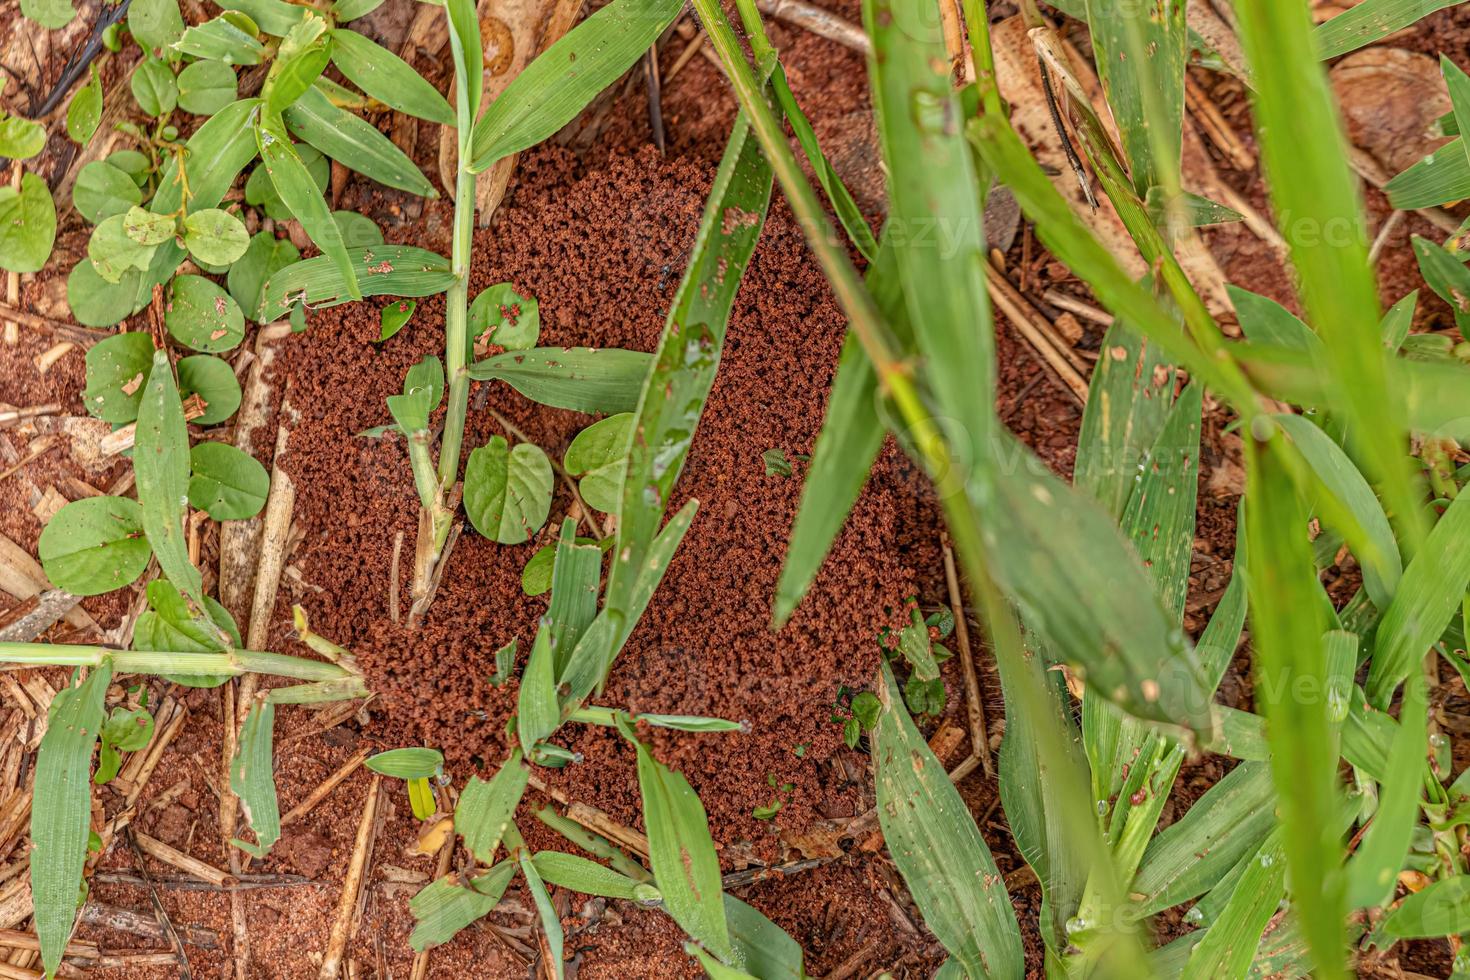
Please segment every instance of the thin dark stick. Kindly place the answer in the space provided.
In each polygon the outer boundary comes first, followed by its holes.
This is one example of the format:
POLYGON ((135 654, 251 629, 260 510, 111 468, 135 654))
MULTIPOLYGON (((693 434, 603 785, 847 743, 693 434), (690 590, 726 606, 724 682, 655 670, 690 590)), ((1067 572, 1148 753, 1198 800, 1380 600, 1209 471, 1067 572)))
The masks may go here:
POLYGON ((644 66, 647 83, 649 117, 653 141, 660 154, 664 154, 666 150, 666 135, 661 106, 661 82, 658 59, 658 48, 656 44, 644 54, 644 66))
POLYGON ((150 882, 157 887, 185 891, 228 892, 308 886, 319 886, 318 882, 302 876, 281 874, 235 875, 235 883, 221 886, 189 876, 164 874, 145 879, 141 874, 130 871, 99 871, 92 876, 95 882, 146 887, 150 882))
POLYGON ((1051 118, 1067 157, 1087 201, 1095 212, 1100 206, 1092 191, 1081 160, 1074 147, 1065 126, 1044 59, 1039 53, 1037 59, 1039 72, 1051 118))
POLYGON ((176 931, 149 877, 143 855, 130 828, 124 830, 124 837, 132 853, 140 874, 146 883, 146 890, 156 918, 177 958, 178 969, 183 980, 193 980, 183 942, 176 931))
POLYGON ((131 0, 124 0, 113 7, 105 9, 102 15, 93 26, 85 42, 71 57, 65 66, 59 79, 40 106, 33 108, 31 117, 37 119, 46 116, 60 103, 75 83, 84 73, 101 48, 103 35, 108 28, 122 21, 127 13, 131 0))

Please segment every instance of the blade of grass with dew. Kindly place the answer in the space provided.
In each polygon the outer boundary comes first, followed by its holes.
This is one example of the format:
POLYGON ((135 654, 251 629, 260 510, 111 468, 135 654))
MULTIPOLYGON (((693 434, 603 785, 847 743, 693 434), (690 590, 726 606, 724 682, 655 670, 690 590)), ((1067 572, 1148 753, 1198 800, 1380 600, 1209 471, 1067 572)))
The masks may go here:
POLYGON ((576 522, 568 517, 563 522, 553 565, 551 596, 546 613, 546 620, 550 643, 553 681, 562 677, 578 642, 596 617, 602 550, 597 544, 581 545, 575 540, 576 522))
POLYGON ((1362 0, 1362 2, 1316 26, 1313 37, 1317 57, 1323 60, 1331 59, 1377 42, 1437 11, 1457 5, 1465 0, 1362 0))
POLYGON ((1264 931, 1278 910, 1286 888, 1286 865, 1282 842, 1282 832, 1279 827, 1265 841, 1247 864, 1220 916, 1205 932, 1204 936, 1194 948, 1181 975, 1186 980, 1213 980, 1218 977, 1246 977, 1264 931))
POLYGON ((528 65, 492 104, 473 127, 470 171, 480 173, 501 159, 541 142, 573 119, 595 97, 632 67, 682 11, 684 0, 613 0, 568 32, 528 65))
MULTIPOLYGON (((617 537, 606 590, 606 607, 621 613, 628 628, 635 621, 628 616, 634 590, 687 456, 717 370, 734 299, 761 233, 772 190, 772 173, 743 113, 738 113, 703 214, 691 258, 676 296, 639 398, 623 478, 617 537)), ((603 682, 612 665, 610 660, 602 665, 603 682)))
POLYGON ((529 781, 529 771, 522 763, 521 749, 515 748, 488 783, 472 776, 461 794, 454 814, 455 832, 463 838, 466 849, 481 863, 490 865, 529 781))
POLYGON ((1470 532, 1470 494, 1462 493, 1453 500, 1406 568, 1392 600, 1378 626, 1373 655, 1365 688, 1371 704, 1386 710, 1398 685, 1406 678, 1432 644, 1436 642, 1459 609, 1470 582, 1470 549, 1464 545, 1470 532))
POLYGON ((413 68, 385 48, 355 31, 339 27, 332 31, 332 61, 347 79, 372 98, 408 115, 449 126, 455 125, 455 114, 445 98, 413 68))
MULTIPOLYGON (((1381 487, 1390 513, 1403 524, 1400 532, 1411 549, 1423 538, 1424 524, 1414 488, 1403 461, 1408 449, 1402 407, 1392 397, 1379 329, 1380 307, 1368 249, 1358 181, 1348 166, 1347 143, 1325 71, 1315 57, 1312 21, 1306 0, 1236 0, 1241 41, 1253 71, 1256 128, 1275 211, 1290 218, 1282 222, 1309 322, 1325 343, 1324 363, 1333 384, 1354 394, 1344 409, 1358 455, 1365 462, 1370 480, 1381 487)), ((1326 917, 1312 914, 1303 918, 1303 929, 1317 955, 1324 955, 1325 933, 1317 932, 1326 917)), ((1287 833, 1287 854, 1295 854, 1291 831, 1287 833)), ((1328 979, 1337 973, 1333 965, 1322 965, 1328 979)))
POLYGON ((197 603, 202 603, 202 580, 199 570, 190 562, 184 525, 190 468, 188 434, 181 401, 167 352, 159 349, 154 353, 152 370, 139 407, 133 459, 144 530, 164 575, 176 586, 197 603))
POLYGON ((1385 347, 1393 354, 1400 351, 1409 333, 1417 307, 1419 290, 1412 291, 1390 309, 1383 319, 1381 325, 1385 347))
POLYGON ((886 664, 881 664, 884 706, 872 735, 875 766, 876 806, 885 842, 929 928, 972 977, 1020 977, 1025 969, 1019 929, 1003 879, 966 805, 908 715, 892 673, 886 664))
POLYGON ((467 372, 473 380, 501 380, 539 404, 592 414, 617 414, 632 411, 637 407, 639 395, 653 362, 653 355, 614 348, 537 348, 505 352, 475 363, 467 372))
POLYGON ((1427 714, 1423 677, 1415 672, 1408 680, 1401 709, 1398 730, 1390 747, 1385 781, 1380 788, 1378 808, 1362 840, 1347 865, 1349 906, 1355 908, 1385 906, 1392 897, 1398 874, 1409 852, 1418 821, 1420 796, 1423 780, 1423 762, 1427 754, 1427 714))
MULTIPOLYGON (((423 297, 443 292, 454 279, 447 260, 436 253, 412 246, 395 244, 348 248, 347 252, 356 272, 354 277, 363 296, 423 297)), ((298 301, 310 308, 324 308, 352 301, 347 281, 333 260, 325 255, 294 262, 268 278, 262 287, 262 319, 266 322, 283 318, 298 301)))
POLYGON ((286 132, 284 122, 278 117, 268 120, 263 113, 255 125, 256 140, 264 166, 278 195, 314 242, 337 269, 346 297, 359 301, 363 294, 357 279, 355 265, 342 237, 342 233, 324 198, 286 132))
POLYGON ((254 845, 237 838, 229 842, 257 858, 264 857, 280 836, 280 818, 273 769, 274 703, 263 698, 250 708, 240 732, 237 751, 230 768, 230 788, 239 799, 242 811, 256 838, 254 845))
POLYGON ((434 881, 418 892, 408 903, 415 920, 415 925, 409 939, 410 947, 419 952, 449 941, 460 931, 493 910, 509 885, 518 867, 517 861, 507 859, 496 864, 487 871, 471 879, 467 885, 460 884, 458 874, 452 873, 434 881))
POLYGON ((423 197, 437 197, 432 184, 404 153, 375 127, 361 118, 334 105, 318 88, 307 89, 298 99, 284 110, 283 119, 292 133, 333 160, 350 161, 352 170, 382 184, 423 197))
POLYGON ((1407 210, 1450 204, 1470 196, 1470 146, 1462 135, 1440 147, 1388 181, 1383 189, 1388 194, 1390 205, 1396 209, 1407 210))
POLYGON ((29 873, 36 931, 47 977, 55 976, 72 932, 81 893, 83 870, 87 855, 90 826, 91 759, 104 718, 105 695, 113 673, 111 661, 105 659, 77 686, 69 685, 57 693, 48 711, 48 727, 38 749, 30 824, 31 844, 29 873))
POLYGON ((519 863, 540 920, 542 933, 545 937, 554 980, 564 980, 565 970, 563 947, 565 938, 560 919, 529 852, 521 851, 519 863))
POLYGON ((663 896, 665 910, 690 936, 729 963, 734 955, 723 903, 719 863, 701 801, 684 776, 661 764, 638 738, 633 727, 619 717, 618 729, 637 751, 639 785, 648 840, 650 863, 657 887, 663 896))
MULTIPOLYGON (((1315 684, 1314 690, 1325 691, 1328 678, 1327 652, 1318 596, 1320 589, 1307 536, 1307 512, 1280 457, 1282 435, 1262 425, 1263 433, 1251 432, 1246 440, 1248 473, 1246 519, 1251 562, 1249 572, 1252 641, 1256 659, 1257 699, 1264 710, 1289 871, 1296 885, 1294 899, 1320 978, 1343 977, 1346 914, 1340 843, 1335 835, 1336 751, 1326 698, 1302 699, 1291 695, 1297 684, 1315 684)), ((1382 350, 1375 334, 1375 349, 1382 350)))

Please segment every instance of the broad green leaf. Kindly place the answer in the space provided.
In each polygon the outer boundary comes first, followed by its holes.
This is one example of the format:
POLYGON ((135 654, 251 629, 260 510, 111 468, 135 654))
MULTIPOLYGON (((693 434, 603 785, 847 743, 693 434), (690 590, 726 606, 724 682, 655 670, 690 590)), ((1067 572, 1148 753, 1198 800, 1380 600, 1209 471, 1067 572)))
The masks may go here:
MULTIPOLYGON (((635 63, 682 11, 682 0, 613 0, 577 25, 529 64, 489 107, 474 126, 470 168, 475 172, 485 171, 497 161, 536 144, 558 131, 635 63)), ((476 90, 471 105, 479 106, 479 94, 476 90)), ((480 73, 476 64, 474 78, 478 81, 480 73)))
MULTIPOLYGON (((770 199, 773 174, 743 113, 737 115, 696 234, 693 253, 673 302, 652 365, 642 383, 622 486, 616 546, 606 589, 605 607, 628 616, 631 598, 685 462, 717 370, 733 301, 758 241, 770 199)), ((610 660, 603 665, 603 676, 611 667, 610 660)), ((634 620, 625 618, 625 628, 630 629, 634 620)), ((628 1, 620 0, 602 13, 628 1)))
POLYGON ((388 397, 387 402, 389 409, 400 429, 406 434, 427 430, 430 415, 442 400, 445 380, 442 364, 434 355, 427 355, 412 366, 406 374, 402 395, 388 397))
MULTIPOLYGON (((265 211, 266 216, 278 221, 288 221, 295 217, 276 191, 266 167, 262 164, 254 168, 244 186, 245 202, 265 211)), ((325 194, 330 176, 330 161, 316 148, 302 142, 295 147, 319 191, 325 194)))
POLYGON ((313 11, 309 11, 286 33, 272 61, 260 94, 265 103, 263 114, 272 122, 307 92, 329 63, 331 39, 327 22, 313 11))
POLYGON ((256 857, 264 857, 280 836, 280 818, 272 766, 275 704, 268 700, 261 700, 251 707, 240 732, 238 749, 230 767, 230 788, 238 797, 242 811, 257 840, 254 845, 236 838, 229 842, 256 857))
POLYGON ((58 30, 68 24, 77 14, 71 0, 21 0, 20 9, 23 16, 49 30, 58 30))
POLYGON ((521 851, 519 863, 541 921, 541 930, 545 937, 554 980, 564 980, 563 948, 564 944, 564 935, 559 917, 529 852, 521 851))
POLYGON ((459 876, 453 873, 432 882, 410 900, 409 906, 415 920, 415 926, 409 940, 411 948, 419 952, 449 941, 456 933, 490 912, 500 900, 518 868, 515 860, 503 860, 469 882, 468 886, 460 883, 459 876))
POLYGON ((489 783, 472 776, 460 796, 455 813, 455 832, 463 838, 466 849, 481 863, 490 865, 528 784, 529 772, 523 763, 521 749, 515 748, 489 783))
MULTIPOLYGON (((1455 132, 1461 134, 1470 131, 1470 77, 1445 55, 1441 54, 1441 71, 1446 83, 1447 89, 1452 102, 1452 116, 1455 123, 1455 132)), ((1470 146, 1466 147, 1467 158, 1470 158, 1470 146)))
POLYGON ((1238 316, 1243 333, 1253 343, 1262 343, 1293 349, 1317 356, 1323 353, 1321 340, 1306 324, 1276 301, 1230 284, 1227 289, 1238 316))
POLYGON ((382 4, 383 0, 336 0, 331 7, 337 21, 344 22, 368 15, 382 4))
POLYGON ((539 304, 534 297, 520 295, 511 283, 500 283, 481 291, 470 305, 468 311, 468 334, 470 339, 500 346, 509 350, 533 349, 540 334, 539 304))
POLYGON ((519 443, 511 449, 503 436, 493 436, 487 444, 472 451, 466 464, 464 482, 464 505, 471 522, 482 535, 503 544, 518 544, 527 540, 544 525, 549 511, 554 480, 551 464, 542 450, 532 443, 519 443))
POLYGON ((170 335, 178 342, 194 350, 209 353, 229 351, 238 346, 244 336, 244 318, 239 306, 226 291, 209 279, 194 275, 179 275, 170 283, 164 321, 170 335))
POLYGON ((544 405, 592 414, 613 414, 632 411, 638 407, 639 394, 652 362, 652 356, 646 353, 613 348, 551 347, 501 353, 476 363, 467 371, 474 380, 502 380, 532 400, 544 405))
POLYGON ((384 242, 382 231, 372 219, 360 213, 344 210, 332 211, 333 218, 339 228, 345 245, 350 249, 382 246, 384 242))
MULTIPOLYGON (((259 105, 259 99, 243 99, 232 103, 207 119, 186 143, 187 178, 190 195, 188 205, 191 210, 217 207, 232 186, 239 173, 258 153, 250 120, 259 105)), ((171 160, 159 176, 158 189, 149 205, 156 214, 172 214, 181 208, 181 189, 176 160, 171 160)), ((163 245, 155 261, 151 277, 160 284, 173 274, 183 253, 177 246, 163 245)))
POLYGON ((10 272, 25 273, 40 271, 50 256, 56 233, 56 208, 50 191, 43 179, 27 171, 22 176, 19 190, 8 184, 0 188, 0 267, 10 272))
POLYGON ((368 769, 391 777, 408 780, 437 776, 443 769, 443 753, 436 749, 414 747, 389 750, 370 757, 363 763, 368 769))
POLYGON ((1442 146, 1390 180, 1384 187, 1392 207, 1405 210, 1437 206, 1458 201, 1470 196, 1470 156, 1465 139, 1461 136, 1442 146))
POLYGON ((726 965, 699 946, 693 943, 685 943, 684 948, 686 953, 697 960, 710 980, 758 980, 753 975, 726 965))
MULTIPOLYGON (((454 280, 448 261, 438 254, 411 246, 384 245, 367 248, 349 248, 347 254, 356 271, 354 276, 363 296, 389 295, 411 297, 421 297, 443 292, 454 280)), ((339 267, 326 255, 300 261, 268 276, 262 288, 262 323, 283 318, 299 301, 311 308, 339 305, 354 298, 339 267)))
POLYGON ((0 109, 0 154, 13 159, 28 159, 40 153, 46 143, 46 130, 42 125, 34 121, 11 115, 0 109))
POLYGON ((1433 643, 1437 641, 1461 605, 1470 582, 1470 549, 1463 546, 1470 531, 1470 494, 1461 494, 1450 504, 1407 567, 1392 600, 1379 623, 1366 688, 1371 704, 1386 710, 1395 691, 1433 643))
POLYGON ((414 299, 392 301, 381 308, 380 315, 380 331, 379 342, 386 341, 398 333, 409 321, 416 310, 417 304, 414 299))
POLYGON ((39 538, 38 553, 44 570, 53 585, 76 595, 97 595, 127 586, 137 579, 147 567, 151 552, 143 534, 141 509, 136 501, 124 497, 101 496, 82 499, 66 504, 48 521, 39 538))
MULTIPOLYGON (((136 651, 174 651, 204 653, 216 653, 226 649, 225 640, 238 649, 242 644, 238 626, 225 608, 210 596, 205 596, 203 606, 206 616, 200 616, 197 611, 175 586, 163 579, 156 579, 148 584, 146 592, 150 607, 139 616, 134 631, 132 648, 136 651)), ((229 678, 229 674, 165 674, 168 681, 192 687, 215 688, 229 678)))
MULTIPOLYGON (((109 283, 118 284, 129 270, 147 272, 158 246, 140 244, 127 234, 126 227, 126 215, 115 215, 105 219, 95 227, 88 241, 88 257, 99 276, 109 283)), ((4 196, 0 194, 0 217, 3 217, 4 196)))
POLYGON ((238 91, 238 82, 234 71, 229 65, 220 61, 203 60, 192 63, 184 68, 177 77, 179 108, 198 115, 212 115, 236 100, 238 91))
POLYGON ((532 753, 537 743, 551 735, 560 724, 561 714, 558 702, 556 665, 551 647, 551 630, 544 622, 538 631, 521 678, 518 702, 516 735, 524 752, 532 753))
POLYGON ((175 237, 177 227, 176 222, 171 216, 153 213, 141 207, 132 207, 123 216, 123 229, 128 238, 139 245, 146 246, 157 246, 175 237))
POLYGON ((107 161, 97 160, 85 165, 79 172, 73 188, 73 204, 86 220, 94 224, 114 215, 122 214, 140 203, 142 198, 141 190, 128 174, 107 161))
POLYGON ((191 450, 192 473, 188 486, 188 497, 191 506, 207 512, 216 521, 249 519, 259 513, 264 506, 269 492, 270 478, 265 468, 253 457, 230 444, 217 442, 201 442, 191 450))
POLYGON ((337 27, 332 33, 332 61, 346 78, 368 95, 393 108, 413 116, 449 126, 455 125, 455 114, 445 98, 414 69, 391 52, 355 31, 337 27))
POLYGON ((248 319, 265 322, 262 315, 263 287, 272 276, 296 263, 300 257, 299 250, 287 239, 277 239, 273 234, 261 231, 251 237, 244 254, 230 268, 226 282, 229 291, 248 319))
POLYGON ((183 35, 185 27, 177 0, 135 0, 129 7, 127 22, 129 30, 145 52, 156 53, 171 46, 183 35))
POLYGON ((151 338, 144 332, 133 332, 107 337, 89 349, 86 355, 86 387, 82 394, 83 404, 91 415, 120 425, 137 419, 144 386, 151 371, 154 350, 151 338))
POLYGON ((1089 397, 1084 409, 1074 472, 1074 485, 1089 491, 1116 518, 1120 518, 1136 483, 1139 462, 1162 428, 1172 402, 1174 370, 1162 357, 1159 348, 1120 322, 1110 327, 1103 339, 1100 355, 1089 386, 1089 397))
POLYGON ((542 851, 533 855, 531 860, 540 876, 547 882, 582 894, 624 899, 647 905, 660 899, 660 894, 654 886, 636 880, 595 862, 572 854, 549 851, 542 851))
POLYGON ((594 509, 607 513, 616 513, 621 502, 621 484, 634 418, 630 412, 606 417, 581 431, 572 441, 564 455, 563 464, 570 476, 579 478, 579 490, 584 502, 594 509))
POLYGON ((767 917, 754 908, 729 894, 724 894, 723 903, 736 963, 762 980, 805 980, 802 948, 795 940, 767 917))
POLYGON ((112 673, 111 660, 105 660, 78 686, 69 685, 57 693, 48 711, 49 725, 38 749, 31 816, 30 880, 36 928, 47 976, 55 976, 72 931, 81 895, 91 821, 90 772, 93 750, 104 719, 104 701, 112 673))
POLYGON ((193 424, 203 426, 218 424, 232 416, 239 407, 242 397, 239 380, 227 362, 212 355, 193 355, 180 359, 176 365, 181 398, 185 399, 197 394, 205 403, 205 413, 193 420, 193 424))
POLYGON ((1457 257, 1438 244, 1415 234, 1412 240, 1420 271, 1427 285, 1450 306, 1462 336, 1470 339, 1470 269, 1457 257))
POLYGON ((1361 842, 1348 862, 1349 906, 1355 908, 1385 906, 1392 897, 1398 874, 1408 855, 1418 821, 1425 759, 1429 752, 1426 743, 1427 714, 1423 677, 1412 673, 1406 685, 1397 732, 1390 747, 1385 780, 1380 789, 1378 808, 1361 842))
POLYGON ((1386 935, 1398 939, 1436 938, 1460 934, 1470 929, 1470 875, 1456 875, 1435 882, 1422 890, 1406 897, 1383 922, 1381 928, 1386 935))
POLYGON ((473 0, 444 0, 452 61, 454 66, 456 122, 459 152, 462 161, 469 159, 468 149, 474 120, 480 117, 483 82, 483 50, 482 31, 476 6, 473 0))
POLYGON ((639 783, 652 872, 666 911, 689 935, 728 962, 734 954, 723 902, 720 868, 702 803, 684 776, 660 763, 637 737, 631 726, 618 718, 618 728, 637 750, 639 783))
POLYGON ((335 267, 347 298, 354 300, 361 299, 363 295, 357 279, 354 256, 349 253, 323 196, 282 126, 262 116, 255 128, 256 138, 263 163, 279 196, 319 248, 335 267))
MULTIPOLYGON (((1250 619, 1256 666, 1257 703, 1265 716, 1283 833, 1283 848, 1295 887, 1294 898, 1321 977, 1343 976, 1345 897, 1335 813, 1337 749, 1327 698, 1302 698, 1293 694, 1299 685, 1315 685, 1312 690, 1325 692, 1329 669, 1320 591, 1306 530, 1307 513, 1280 458, 1286 451, 1280 435, 1267 431, 1264 438, 1253 433, 1246 438, 1248 472, 1246 517, 1249 552, 1250 619)), ((1375 326, 1374 349, 1381 352, 1375 326)))
POLYGON ((1272 833, 1244 865, 1244 870, 1222 912, 1195 947, 1181 975, 1188 980, 1213 980, 1218 977, 1246 976, 1260 943, 1261 936, 1278 910, 1285 893, 1286 862, 1282 845, 1280 829, 1272 833))
POLYGON ((189 596, 199 602, 203 593, 200 572, 189 560, 184 524, 190 468, 188 435, 179 394, 166 350, 154 352, 152 368, 138 413, 134 459, 138 499, 142 509, 142 523, 149 543, 165 576, 189 596))
POLYGON ((228 266, 240 258, 249 244, 249 235, 239 218, 222 209, 204 209, 189 213, 184 220, 184 244, 195 259, 208 266, 228 266))
POLYGON ((66 116, 66 129, 69 137, 84 147, 95 133, 100 123, 103 99, 100 78, 94 63, 91 70, 90 80, 88 84, 78 89, 68 105, 66 116))
POLYGON ((297 4, 290 3, 285 0, 227 0, 222 5, 224 9, 243 13, 265 33, 278 37, 284 37, 306 16, 309 9, 297 4))
POLYGON ((1385 346, 1392 352, 1398 352, 1403 346, 1408 336, 1417 307, 1419 291, 1415 289, 1392 307, 1385 315, 1381 325, 1385 346))
POLYGON ((1019 928, 1003 880, 967 806, 904 709, 896 682, 886 664, 882 664, 884 709, 873 734, 878 817, 887 847, 928 927, 971 977, 1020 977, 1025 965, 1019 928))
POLYGON ((176 81, 173 73, 164 62, 146 57, 134 70, 130 83, 132 93, 138 105, 147 116, 159 118, 173 111, 177 104, 178 92, 176 81))
POLYGON ((284 119, 291 132, 329 157, 350 166, 352 170, 388 186, 426 197, 438 197, 430 182, 412 161, 378 129, 359 117, 336 106, 317 88, 309 87, 284 110, 284 119))
POLYGON ((1383 39, 1435 12, 1459 4, 1464 0, 1364 0, 1314 28, 1314 37, 1317 56, 1323 60, 1334 58, 1383 39))

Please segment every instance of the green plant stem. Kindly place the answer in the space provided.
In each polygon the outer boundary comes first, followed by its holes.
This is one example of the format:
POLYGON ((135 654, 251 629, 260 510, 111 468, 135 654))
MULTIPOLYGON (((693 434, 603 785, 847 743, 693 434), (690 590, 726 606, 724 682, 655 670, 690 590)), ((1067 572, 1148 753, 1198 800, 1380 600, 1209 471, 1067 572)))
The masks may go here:
POLYGON ((235 650, 232 654, 173 651, 135 651, 84 645, 15 643, 0 643, 0 662, 22 665, 97 666, 109 659, 119 673, 190 674, 215 674, 237 676, 249 673, 266 674, 314 682, 351 679, 358 675, 339 665, 265 651, 235 650))
POLYGON ((975 84, 985 113, 1000 116, 1004 116, 1004 109, 997 85, 994 58, 991 42, 988 15, 985 0, 964 0, 963 11, 970 37, 971 52, 976 72, 975 84))
POLYGON ((446 371, 448 382, 448 401, 438 467, 441 494, 447 492, 457 480, 467 412, 469 377, 467 373, 469 265, 472 244, 475 203, 475 176, 467 170, 468 129, 462 128, 459 168, 456 183, 454 234, 451 257, 451 272, 456 278, 446 293, 446 371))
POLYGON ((422 505, 425 509, 434 510, 439 506, 440 496, 440 487, 436 474, 430 443, 432 434, 424 429, 410 434, 407 440, 411 467, 417 491, 422 505))

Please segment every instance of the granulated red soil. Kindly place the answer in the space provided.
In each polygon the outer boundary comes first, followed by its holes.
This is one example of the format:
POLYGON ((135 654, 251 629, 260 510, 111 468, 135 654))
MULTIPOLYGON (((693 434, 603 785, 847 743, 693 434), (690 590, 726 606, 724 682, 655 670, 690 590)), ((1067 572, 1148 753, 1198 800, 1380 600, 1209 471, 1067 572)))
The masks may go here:
MULTIPOLYGON (((769 606, 804 473, 766 475, 762 452, 810 453, 845 324, 779 196, 736 305, 723 362, 673 505, 698 497, 701 509, 651 608, 617 663, 603 702, 643 710, 749 719, 749 734, 701 735, 645 731, 659 757, 687 774, 705 803, 725 871, 803 856, 790 842, 808 833, 832 839, 873 804, 867 755, 844 748, 828 713, 841 685, 864 687, 877 664, 876 634, 912 595, 927 606, 946 601, 938 516, 926 481, 890 444, 810 597, 783 632, 769 631, 769 606), (771 781, 794 784, 773 821, 756 821, 751 810, 772 801, 771 781)), ((401 441, 355 435, 386 420, 385 401, 417 358, 442 349, 443 297, 422 300, 409 327, 382 346, 373 303, 314 313, 308 333, 287 342, 276 373, 298 415, 282 464, 296 481, 299 539, 275 614, 269 648, 301 653, 290 632, 290 603, 305 604, 316 630, 356 650, 377 698, 353 721, 322 732, 311 710, 281 709, 275 771, 284 813, 358 751, 424 743, 443 748, 456 785, 499 764, 517 688, 490 685, 494 650, 515 637, 524 653, 546 601, 521 594, 520 569, 570 505, 559 485, 549 526, 531 543, 507 548, 465 529, 427 622, 414 634, 394 624, 387 603, 394 536, 402 534, 407 579, 418 507, 401 441)), ((508 280, 540 301, 544 343, 654 348, 735 106, 715 68, 697 56, 663 93, 668 156, 652 152, 641 86, 631 86, 601 114, 595 133, 576 129, 526 155, 492 229, 477 233, 473 289, 508 280)), ((736 890, 802 943, 811 974, 928 976, 942 959, 886 858, 861 847, 866 831, 827 850, 831 863, 736 890)), ((251 870, 306 875, 315 885, 242 892, 255 977, 316 976, 372 775, 358 769, 251 870)), ((791 82, 836 165, 866 211, 881 206, 882 186, 861 59, 827 41, 772 25, 791 82)), ((132 826, 219 867, 225 863, 219 825, 221 715, 217 694, 182 691, 191 713, 149 786, 167 802, 140 810, 132 826)), ((386 780, 350 976, 409 976, 407 900, 433 870, 432 860, 408 854, 416 829, 399 782, 386 780)), ((664 914, 557 892, 575 973, 585 978, 697 976, 664 914)), ((1186 627, 1202 629, 1229 577, 1241 476, 1237 443, 1214 410, 1204 422, 1199 524, 1186 627)), ((996 330, 1002 418, 1063 477, 1070 474, 1081 411, 1002 319, 996 330)), ((497 913, 432 953, 430 976, 522 977, 536 967, 535 923, 529 899, 514 885, 497 913)), ((625 825, 640 827, 632 752, 605 729, 572 730, 568 744, 586 760, 559 772, 538 771, 551 795, 595 805, 625 825)), ((503 432, 491 409, 558 458, 589 417, 538 407, 500 384, 474 391, 466 449, 503 432)), ((1013 848, 993 782, 976 773, 959 785, 1010 883, 1035 975, 1040 975, 1039 892, 1013 848)), ((25 331, 19 346, 0 346, 0 400, 23 405, 55 400, 81 415, 82 357, 74 351, 39 378, 30 362, 50 340, 25 331)), ((340 202, 385 223, 390 239, 448 251, 448 211, 352 181, 340 202)), ((215 949, 189 948, 194 975, 233 977, 230 903, 221 893, 159 890, 171 919, 216 932, 215 949)), ((1295 298, 1277 255, 1237 226, 1206 234, 1229 279, 1292 305, 1295 298)), ((1434 233, 1416 217, 1390 239, 1379 273, 1388 302, 1420 285, 1406 236, 1434 233)), ((1213 756, 1186 766, 1162 820, 1170 823, 1230 768, 1213 756)), ((1440 12, 1400 44, 1429 52, 1470 36, 1464 9, 1440 12)), ((1084 295, 1067 271, 1018 237, 1007 263, 1030 259, 1031 296, 1052 285, 1084 295)), ((11 478, 29 503, 77 469, 55 452, 11 478)), ((517 819, 532 846, 576 850, 532 817, 549 797, 533 790, 517 819)), ((1198 75, 1249 145, 1245 96, 1227 81, 1198 75)), ((31 549, 41 525, 26 507, 1 509, 0 531, 31 549)), ((1249 658, 1241 653, 1221 688, 1224 702, 1250 707, 1249 658)), ((994 740, 1002 727, 999 686, 985 656, 980 679, 994 740)), ((147 910, 143 888, 96 882, 97 900, 147 910)), ((1443 969, 1441 944, 1415 944, 1398 958, 1409 969, 1443 969)), ((1267 204, 1258 173, 1238 174, 1217 158, 1222 173, 1259 208, 1267 204)), ((964 729, 963 681, 949 662, 946 721, 964 729)), ((105 626, 115 625, 131 597, 124 593, 83 604, 105 626)), ((121 950, 148 942, 88 925, 79 934, 121 950)), ((414 156, 433 175, 438 133, 425 126, 414 156)), ((85 249, 85 230, 69 226, 58 241, 70 264, 85 249)), ((0 470, 27 452, 22 439, 0 437, 0 470)), ((59 291, 60 280, 45 273, 26 286, 26 299, 59 291)), ((120 845, 103 858, 102 869, 134 868, 134 857, 120 845)), ((1422 302, 1416 329, 1442 325, 1438 302, 1422 302)), ((171 976, 174 969, 131 967, 102 976, 171 976)), ((1088 323, 1078 349, 1096 351, 1102 330, 1088 323)), ((1375 225, 1388 211, 1380 194, 1368 194, 1375 225)), ((104 488, 127 467, 85 477, 104 488)), ((121 801, 107 788, 98 797, 111 814, 121 801)), ((829 5, 856 20, 855 0, 829 5)), ((1181 930, 1173 919, 1159 924, 1164 939, 1181 930)), ((948 765, 971 752, 961 741, 948 765)), ((207 534, 205 565, 218 553, 207 534)), ((664 51, 666 69, 683 43, 664 51)))

